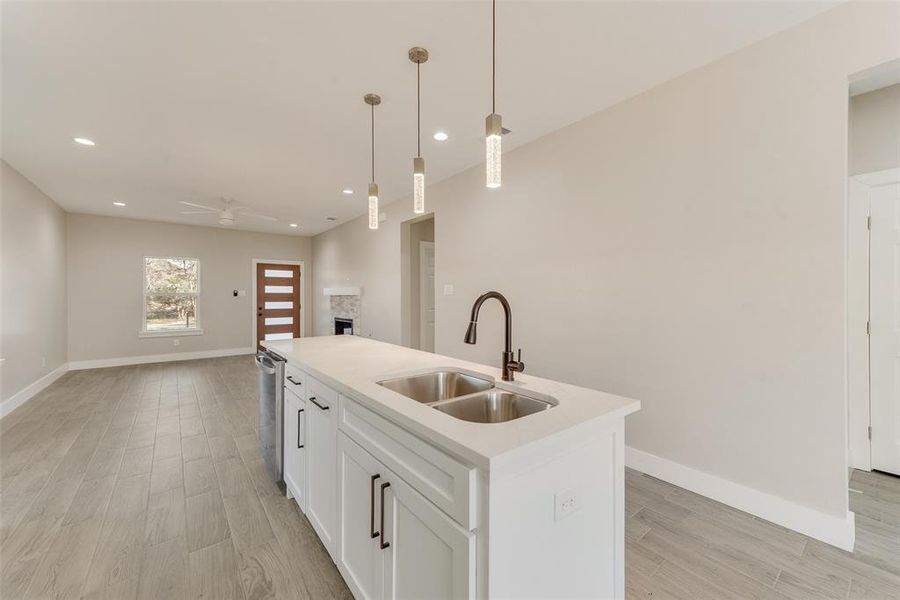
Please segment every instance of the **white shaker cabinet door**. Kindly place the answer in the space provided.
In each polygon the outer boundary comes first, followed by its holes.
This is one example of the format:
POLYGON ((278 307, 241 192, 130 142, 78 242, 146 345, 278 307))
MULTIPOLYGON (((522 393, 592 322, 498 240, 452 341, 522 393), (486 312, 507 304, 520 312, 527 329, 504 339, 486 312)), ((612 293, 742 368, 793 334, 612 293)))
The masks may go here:
POLYGON ((382 597, 382 578, 384 554, 380 547, 380 484, 384 482, 385 469, 378 460, 344 434, 338 433, 338 516, 340 520, 337 565, 357 600, 376 600, 382 597))
POLYGON ((307 381, 306 424, 307 482, 307 509, 306 514, 330 555, 334 558, 337 521, 337 492, 337 423, 338 401, 337 393, 310 377, 307 381))
POLYGON ((384 500, 385 524, 375 523, 385 529, 384 552, 383 597, 387 599, 448 599, 473 598, 475 594, 475 534, 461 528, 444 513, 394 474, 388 471, 385 483, 389 484, 383 490, 379 485, 377 501, 384 500))

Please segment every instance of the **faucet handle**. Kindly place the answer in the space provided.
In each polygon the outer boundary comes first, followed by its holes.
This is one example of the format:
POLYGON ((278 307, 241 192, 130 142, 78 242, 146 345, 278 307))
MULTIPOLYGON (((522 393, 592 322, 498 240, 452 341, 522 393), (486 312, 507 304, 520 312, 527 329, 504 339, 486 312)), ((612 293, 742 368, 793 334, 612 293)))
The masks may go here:
POLYGON ((508 368, 513 371, 518 372, 523 372, 525 369, 525 364, 522 360, 522 351, 519 347, 517 360, 512 361, 508 364, 508 368))

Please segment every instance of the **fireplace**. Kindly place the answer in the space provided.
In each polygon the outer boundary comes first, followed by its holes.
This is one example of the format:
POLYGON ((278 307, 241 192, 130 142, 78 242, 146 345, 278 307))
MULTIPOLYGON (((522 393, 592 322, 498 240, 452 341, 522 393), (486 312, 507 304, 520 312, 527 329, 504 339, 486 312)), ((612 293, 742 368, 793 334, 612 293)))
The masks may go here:
POLYGON ((334 335, 353 335, 353 319, 346 318, 342 318, 334 317, 334 335))

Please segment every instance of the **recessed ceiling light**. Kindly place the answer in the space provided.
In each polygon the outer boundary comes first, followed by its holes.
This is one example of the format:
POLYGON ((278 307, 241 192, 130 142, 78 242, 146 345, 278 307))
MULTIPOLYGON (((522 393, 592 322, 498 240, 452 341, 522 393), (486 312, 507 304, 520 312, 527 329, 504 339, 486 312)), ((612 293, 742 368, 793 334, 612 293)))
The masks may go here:
POLYGON ((73 141, 81 145, 88 146, 95 146, 95 142, 87 138, 78 137, 74 137, 73 141))
POLYGON ((298 224, 296 223, 290 223, 289 226, 293 228, 299 227, 298 226, 298 224))
POLYGON ((113 204, 114 205, 119 207, 123 207, 126 206, 126 203, 118 201, 114 201, 113 204))
POLYGON ((351 195, 354 193, 352 189, 348 188, 342 190, 343 194, 350 195, 351 195))
POLYGON ((437 141, 446 141, 449 137, 447 133, 443 131, 438 131, 434 133, 433 138, 437 141))

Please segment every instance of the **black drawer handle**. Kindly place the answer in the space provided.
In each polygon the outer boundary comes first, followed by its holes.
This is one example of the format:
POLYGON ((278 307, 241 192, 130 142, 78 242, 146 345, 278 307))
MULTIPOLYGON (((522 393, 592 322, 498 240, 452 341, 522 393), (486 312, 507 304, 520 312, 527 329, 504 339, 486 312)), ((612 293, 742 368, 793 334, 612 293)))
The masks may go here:
POLYGON ((318 407, 323 410, 329 410, 331 406, 324 406, 316 401, 316 397, 313 396, 309 398, 310 401, 318 407))
POLYGON ((288 375, 286 378, 288 381, 295 385, 302 385, 302 382, 294 380, 292 377, 293 376, 288 375))
POLYGON ((376 538, 381 534, 375 530, 374 526, 375 522, 375 483, 378 478, 380 478, 380 474, 371 475, 370 492, 370 535, 372 539, 376 538))
POLYGON ((386 482, 380 485, 380 491, 381 507, 380 516, 381 527, 380 536, 380 548, 385 549, 391 546, 389 542, 384 541, 384 535, 385 527, 384 522, 385 508, 384 495, 385 489, 391 485, 390 482, 386 482))
POLYGON ((300 413, 304 412, 304 408, 300 408, 297 412, 297 449, 301 449, 305 447, 300 442, 301 423, 300 419, 301 415, 300 413))

